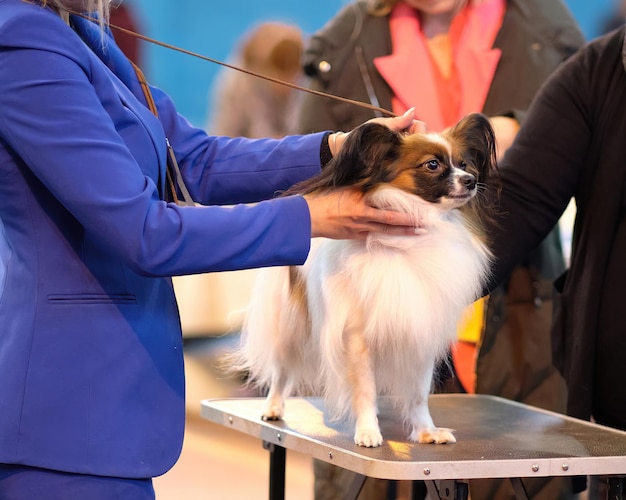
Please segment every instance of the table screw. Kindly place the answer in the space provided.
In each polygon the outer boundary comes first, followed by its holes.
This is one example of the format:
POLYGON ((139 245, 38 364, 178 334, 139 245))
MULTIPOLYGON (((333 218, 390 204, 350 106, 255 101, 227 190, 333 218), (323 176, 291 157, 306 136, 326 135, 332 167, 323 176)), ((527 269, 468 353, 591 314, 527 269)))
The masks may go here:
POLYGON ((539 466, 535 464, 531 468, 533 472, 538 472, 539 470, 539 466))
POLYGON ((569 469, 569 465, 567 464, 563 464, 562 466, 562 470, 564 471, 568 471, 569 469))
POLYGON ((333 460, 331 459, 333 459, 333 455, 332 451, 328 453, 329 459, 333 460))
POLYGON ((429 468, 425 468, 423 471, 424 475, 430 475, 431 471, 429 468))
POLYGON ((234 417, 230 416, 228 418, 229 423, 232 424, 233 422, 233 418, 234 417))
POLYGON ((278 441, 282 441, 282 436, 279 432, 277 435, 277 439, 278 441))

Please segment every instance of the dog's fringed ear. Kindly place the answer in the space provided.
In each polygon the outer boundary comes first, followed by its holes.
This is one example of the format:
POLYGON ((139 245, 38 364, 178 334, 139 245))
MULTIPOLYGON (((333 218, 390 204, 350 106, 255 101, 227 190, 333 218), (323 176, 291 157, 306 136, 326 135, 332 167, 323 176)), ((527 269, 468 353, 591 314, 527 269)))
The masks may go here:
POLYGON ((453 127, 450 130, 450 134, 461 146, 464 151, 469 152, 472 156, 472 162, 478 171, 478 182, 493 187, 494 180, 497 184, 497 176, 496 143, 494 131, 489 120, 484 114, 478 113, 473 113, 466 116, 453 127))
POLYGON ((474 219, 481 219, 485 225, 496 224, 495 213, 497 212, 498 200, 501 187, 499 171, 497 166, 496 145, 495 134, 490 121, 483 113, 473 113, 466 116, 447 132, 463 152, 470 155, 469 160, 476 172, 471 172, 477 175, 480 196, 474 197, 464 208, 474 214, 474 219))
POLYGON ((356 186, 366 191, 375 184, 389 180, 386 166, 398 157, 401 140, 400 134, 385 126, 375 123, 365 123, 351 131, 347 137, 339 153, 325 166, 320 174, 291 188, 286 194, 300 193, 305 194, 318 190, 323 190, 346 186, 356 186))

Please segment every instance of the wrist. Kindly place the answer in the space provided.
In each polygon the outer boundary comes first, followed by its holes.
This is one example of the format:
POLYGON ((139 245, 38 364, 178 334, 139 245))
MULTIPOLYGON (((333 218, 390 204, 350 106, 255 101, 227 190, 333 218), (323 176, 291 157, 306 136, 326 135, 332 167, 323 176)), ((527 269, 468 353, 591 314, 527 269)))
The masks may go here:
POLYGON ((341 148, 345 139, 347 133, 343 132, 333 132, 329 138, 329 146, 332 156, 335 157, 341 148))

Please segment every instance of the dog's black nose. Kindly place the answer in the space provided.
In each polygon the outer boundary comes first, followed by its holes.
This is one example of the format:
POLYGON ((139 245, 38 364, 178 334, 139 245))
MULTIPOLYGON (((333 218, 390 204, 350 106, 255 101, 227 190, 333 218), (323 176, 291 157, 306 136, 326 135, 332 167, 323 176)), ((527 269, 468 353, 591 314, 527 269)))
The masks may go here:
POLYGON ((476 179, 473 175, 469 174, 465 174, 460 180, 461 180, 462 185, 466 187, 469 190, 473 190, 476 186, 476 179))

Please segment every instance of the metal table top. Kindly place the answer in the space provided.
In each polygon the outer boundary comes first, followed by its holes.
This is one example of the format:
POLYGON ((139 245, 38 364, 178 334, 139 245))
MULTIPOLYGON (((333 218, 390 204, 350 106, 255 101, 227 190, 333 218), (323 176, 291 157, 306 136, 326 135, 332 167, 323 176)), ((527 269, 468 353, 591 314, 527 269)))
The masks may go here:
POLYGON ((286 403, 284 421, 264 422, 260 417, 263 398, 208 399, 201 402, 201 415, 206 419, 285 448, 297 451, 369 477, 403 480, 423 479, 428 480, 446 479, 509 478, 543 476, 600 475, 626 475, 626 432, 619 431, 493 396, 458 394, 437 394, 430 397, 430 410, 436 425, 454 429, 457 443, 441 445, 412 443, 406 440, 408 433, 389 400, 381 399, 379 405, 379 420, 384 441, 380 448, 362 448, 353 443, 353 427, 345 421, 328 421, 325 415, 323 400, 319 398, 289 398, 286 403))

